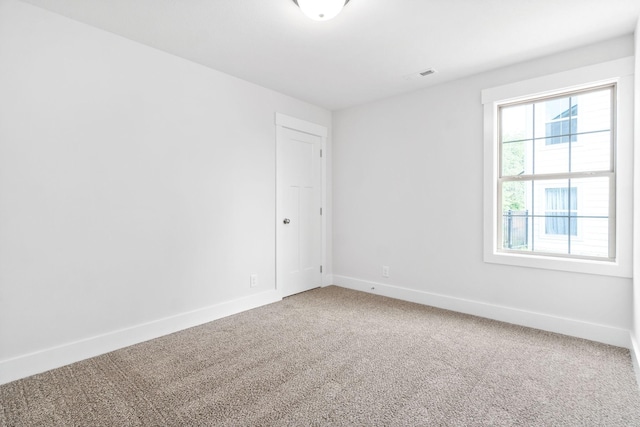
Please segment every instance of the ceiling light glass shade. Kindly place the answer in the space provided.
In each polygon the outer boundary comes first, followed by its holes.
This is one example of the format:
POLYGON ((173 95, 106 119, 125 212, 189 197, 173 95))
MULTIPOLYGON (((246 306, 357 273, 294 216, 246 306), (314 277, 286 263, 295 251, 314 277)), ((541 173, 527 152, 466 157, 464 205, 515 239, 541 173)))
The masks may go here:
POLYGON ((317 21, 326 21, 331 19, 338 15, 348 1, 342 0, 294 0, 298 5, 304 14, 310 18, 317 21))

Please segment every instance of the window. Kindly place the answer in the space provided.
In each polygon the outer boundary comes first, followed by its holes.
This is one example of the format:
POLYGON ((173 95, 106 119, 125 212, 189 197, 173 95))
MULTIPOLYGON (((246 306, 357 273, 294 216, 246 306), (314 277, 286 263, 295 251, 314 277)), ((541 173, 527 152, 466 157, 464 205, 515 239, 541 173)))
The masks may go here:
POLYGON ((630 86, 633 80, 633 60, 624 59, 483 91, 483 102, 485 106, 485 261, 490 262, 630 277, 631 271, 631 205, 627 200, 631 200, 632 166, 632 99, 630 86))
POLYGON ((526 211, 529 219, 526 223, 527 244, 516 247, 502 245, 499 250, 522 251, 559 256, 603 259, 610 260, 615 258, 614 224, 615 216, 615 164, 613 155, 615 143, 614 136, 616 84, 586 88, 582 90, 498 105, 499 147, 499 162, 502 166, 497 182, 503 219, 513 210, 526 211), (577 200, 578 188, 583 201, 578 208, 577 200), (580 239, 576 239, 579 227, 583 231, 580 239), (582 116, 576 116, 579 109, 582 116))

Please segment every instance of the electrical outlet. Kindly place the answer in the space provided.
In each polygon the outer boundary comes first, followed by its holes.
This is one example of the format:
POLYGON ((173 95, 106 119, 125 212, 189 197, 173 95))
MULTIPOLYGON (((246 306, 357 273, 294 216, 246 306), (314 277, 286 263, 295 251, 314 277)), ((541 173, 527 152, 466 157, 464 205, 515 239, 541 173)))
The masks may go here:
POLYGON ((256 274, 252 274, 250 277, 250 287, 253 288, 258 286, 258 275, 256 274))
POLYGON ((382 266, 382 276, 386 278, 390 277, 389 276, 389 266, 382 266))

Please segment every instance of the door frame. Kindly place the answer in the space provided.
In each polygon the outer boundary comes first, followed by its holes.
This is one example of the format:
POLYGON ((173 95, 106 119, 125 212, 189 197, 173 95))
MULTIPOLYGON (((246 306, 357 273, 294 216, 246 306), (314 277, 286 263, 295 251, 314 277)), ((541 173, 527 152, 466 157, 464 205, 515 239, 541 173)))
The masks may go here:
POLYGON ((279 195, 278 190, 278 156, 279 152, 278 137, 279 133, 277 128, 284 128, 313 135, 321 138, 321 145, 322 155, 320 164, 321 182, 321 207, 322 211, 321 224, 321 265, 323 266, 321 274, 321 286, 327 286, 326 279, 329 276, 327 270, 327 220, 328 212, 326 208, 327 204, 326 167, 327 153, 326 149, 328 133, 328 128, 321 125, 276 112, 275 115, 275 179, 275 220, 274 224, 275 240, 275 283, 276 289, 281 299, 284 295, 284 291, 282 281, 278 274, 278 250, 277 246, 278 242, 278 199, 279 195))

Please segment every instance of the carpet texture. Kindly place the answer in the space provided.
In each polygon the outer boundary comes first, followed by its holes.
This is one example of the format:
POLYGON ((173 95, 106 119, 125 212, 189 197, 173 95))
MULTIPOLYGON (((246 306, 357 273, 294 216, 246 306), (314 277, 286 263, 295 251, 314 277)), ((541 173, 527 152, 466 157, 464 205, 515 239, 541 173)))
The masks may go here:
POLYGON ((279 302, 1 386, 0 426, 318 426, 322 425, 409 426, 640 426, 640 392, 634 378, 629 351, 619 348, 331 286, 296 295, 279 302))

